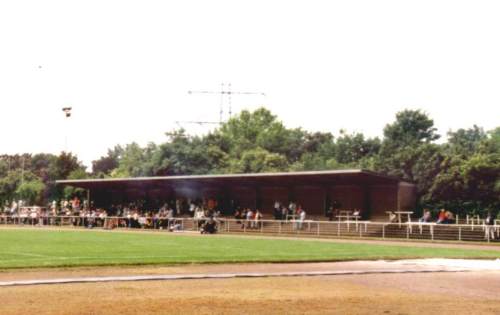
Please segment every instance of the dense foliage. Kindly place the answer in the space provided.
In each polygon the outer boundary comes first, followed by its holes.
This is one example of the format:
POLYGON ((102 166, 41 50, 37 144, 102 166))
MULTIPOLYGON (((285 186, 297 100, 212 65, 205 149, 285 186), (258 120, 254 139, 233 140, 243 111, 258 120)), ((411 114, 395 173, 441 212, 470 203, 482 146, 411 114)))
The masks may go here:
POLYGON ((92 163, 92 172, 88 173, 74 155, 65 152, 58 156, 48 154, 0 155, 0 202, 10 201, 14 198, 23 198, 32 203, 42 202, 80 192, 69 189, 62 191, 54 186, 54 179, 96 177, 126 177, 168 175, 264 172, 364 168, 416 182, 418 188, 419 206, 447 207, 459 212, 472 212, 497 211, 500 207, 500 127, 488 132, 477 126, 448 132, 446 141, 436 142, 441 137, 436 132, 433 121, 427 114, 417 110, 405 110, 397 113, 395 120, 384 128, 383 138, 368 138, 359 133, 350 134, 344 131, 336 138, 329 132, 310 132, 297 128, 287 128, 267 109, 262 108, 253 112, 243 111, 212 132, 202 136, 191 136, 182 129, 167 133, 166 142, 159 144, 151 143, 144 147, 134 143, 109 149, 107 155, 92 163))

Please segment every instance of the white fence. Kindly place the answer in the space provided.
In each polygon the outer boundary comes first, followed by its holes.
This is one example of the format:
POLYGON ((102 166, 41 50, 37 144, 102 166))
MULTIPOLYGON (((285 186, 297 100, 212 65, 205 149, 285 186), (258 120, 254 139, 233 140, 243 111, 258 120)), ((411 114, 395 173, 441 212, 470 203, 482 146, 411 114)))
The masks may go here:
MULTIPOLYGON (((416 240, 484 241, 491 242, 500 240, 500 222, 495 220, 495 225, 488 226, 475 220, 468 224, 445 224, 410 222, 397 223, 362 221, 317 221, 307 220, 303 221, 293 220, 288 221, 272 220, 240 220, 224 218, 217 218, 218 233, 234 233, 293 236, 302 237, 347 238, 411 239, 416 240)), ((116 228, 133 229, 147 229, 189 231, 198 231, 205 220, 190 218, 175 218, 169 219, 163 218, 141 217, 137 219, 129 217, 92 217, 70 216, 49 216, 31 217, 7 216, 0 216, 0 225, 63 226, 86 227, 112 229, 116 228)))

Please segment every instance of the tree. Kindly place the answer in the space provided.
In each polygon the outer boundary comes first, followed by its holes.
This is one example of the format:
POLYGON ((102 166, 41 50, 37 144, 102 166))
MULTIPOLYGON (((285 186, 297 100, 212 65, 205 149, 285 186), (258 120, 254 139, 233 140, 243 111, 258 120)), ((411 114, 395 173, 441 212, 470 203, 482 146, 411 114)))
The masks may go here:
POLYGON ((85 169, 76 156, 71 153, 63 152, 56 158, 54 165, 51 165, 53 169, 49 172, 56 177, 52 179, 64 179, 68 178, 69 174, 74 171, 78 169, 85 169))
POLYGON ((179 175, 216 173, 221 172, 226 167, 227 155, 216 143, 222 139, 218 136, 210 135, 210 137, 188 137, 183 129, 168 133, 169 137, 169 141, 160 145, 153 153, 151 165, 153 174, 158 175, 179 175))
POLYGON ((240 158, 245 151, 253 150, 261 148, 271 153, 276 153, 286 157, 288 161, 295 161, 299 159, 302 152, 300 150, 304 142, 305 132, 300 129, 288 129, 268 110, 264 108, 260 108, 253 112, 243 111, 237 116, 232 118, 226 123, 216 132, 227 146, 222 149, 229 154, 231 158, 240 158))
POLYGON ((440 137, 436 132, 433 120, 428 117, 428 115, 418 110, 404 110, 396 114, 396 120, 394 123, 386 125, 384 129, 384 141, 392 145, 400 146, 418 145, 424 143, 429 143, 436 140, 440 137))
MULTIPOLYGON (((77 196, 80 198, 85 198, 86 192, 86 190, 84 189, 71 186, 65 186, 63 192, 63 198, 68 199, 73 198, 71 197, 77 196)), ((84 179, 88 178, 88 174, 82 169, 77 169, 73 171, 68 175, 68 179, 72 179, 75 180, 80 179, 84 179)))
POLYGON ((380 148, 380 152, 374 164, 375 170, 391 175, 398 176, 407 180, 414 181, 417 176, 414 166, 418 163, 422 153, 421 146, 430 144, 439 138, 433 125, 433 120, 419 110, 405 110, 396 114, 396 122, 387 125, 384 129, 384 138, 380 148))
POLYGON ((30 205, 43 204, 43 193, 45 190, 45 185, 39 178, 34 180, 26 181, 19 185, 16 191, 16 195, 21 199, 25 201, 30 205))
MULTIPOLYGON (((140 145, 134 142, 126 145, 121 154, 121 157, 118 164, 118 167, 113 170, 111 174, 112 177, 134 177, 147 176, 152 175, 145 172, 145 165, 148 161, 146 152, 147 153, 146 149, 140 147, 140 145)), ((152 146, 155 144, 151 144, 152 146)))
POLYGON ((92 174, 96 176, 101 177, 109 176, 113 170, 117 168, 119 164, 119 161, 124 150, 119 144, 112 149, 109 149, 106 156, 102 156, 99 160, 92 161, 92 174))
POLYGON ((484 209, 493 210, 497 210, 500 205, 500 190, 498 190, 498 183, 500 180, 500 154, 475 154, 463 164, 461 169, 464 182, 466 186, 468 199, 477 201, 479 206, 484 209))
POLYGON ((363 134, 359 133, 349 134, 342 132, 341 136, 336 140, 336 144, 335 157, 338 162, 344 164, 351 164, 359 161, 363 158, 369 157, 378 154, 380 147, 380 141, 378 138, 370 139, 365 139, 363 134))
POLYGON ((468 156, 475 153, 478 149, 482 142, 486 140, 487 136, 483 129, 478 127, 479 126, 474 125, 473 128, 467 129, 459 129, 453 133, 452 131, 448 132, 448 143, 446 144, 446 148, 451 154, 460 155, 464 157, 468 156))
POLYGON ((232 160, 228 170, 232 173, 248 173, 271 172, 279 172, 287 170, 288 166, 287 159, 283 156, 275 153, 271 153, 261 148, 255 149, 244 152, 242 157, 238 160, 232 160))

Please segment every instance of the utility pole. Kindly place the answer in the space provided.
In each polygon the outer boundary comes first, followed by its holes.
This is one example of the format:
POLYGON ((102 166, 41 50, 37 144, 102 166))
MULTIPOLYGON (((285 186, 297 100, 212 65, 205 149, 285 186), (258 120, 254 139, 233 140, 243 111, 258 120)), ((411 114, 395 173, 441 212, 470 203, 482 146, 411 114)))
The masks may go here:
MULTIPOLYGON (((188 94, 220 94, 220 103, 219 120, 219 124, 223 124, 224 104, 224 97, 227 96, 228 112, 230 119, 232 115, 232 95, 255 95, 266 96, 266 94, 262 92, 235 91, 232 91, 231 83, 227 83, 227 89, 225 83, 221 83, 221 91, 197 90, 192 90, 188 91, 188 94)), ((213 123, 212 121, 207 123, 213 123)))

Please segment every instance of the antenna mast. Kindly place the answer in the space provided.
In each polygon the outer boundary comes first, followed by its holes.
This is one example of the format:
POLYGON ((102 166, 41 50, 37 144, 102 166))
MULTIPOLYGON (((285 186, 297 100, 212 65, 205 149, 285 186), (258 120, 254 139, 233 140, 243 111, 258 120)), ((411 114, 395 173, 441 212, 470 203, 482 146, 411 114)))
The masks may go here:
MULTIPOLYGON (((227 96, 228 112, 230 119, 232 116, 232 96, 236 94, 237 95, 257 95, 266 96, 266 94, 262 92, 233 91, 232 88, 231 83, 227 83, 227 89, 225 89, 225 84, 221 82, 221 91, 196 90, 192 90, 188 91, 188 94, 220 94, 220 105, 219 120, 219 124, 223 124, 224 106, 224 97, 227 96)), ((209 123, 213 124, 215 122, 189 122, 192 123, 209 123)))

